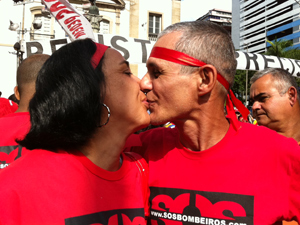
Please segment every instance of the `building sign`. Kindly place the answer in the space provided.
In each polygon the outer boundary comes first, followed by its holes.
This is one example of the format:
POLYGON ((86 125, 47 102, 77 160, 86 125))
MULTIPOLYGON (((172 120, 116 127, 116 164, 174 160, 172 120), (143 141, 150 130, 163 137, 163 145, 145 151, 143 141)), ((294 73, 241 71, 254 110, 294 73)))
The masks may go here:
MULTIPOLYGON (((105 34, 95 34, 95 40, 99 43, 109 46, 119 51, 123 56, 127 60, 132 64, 137 64, 146 63, 147 59, 149 56, 154 43, 148 40, 126 37, 117 35, 105 34)), ((38 40, 26 42, 25 55, 27 57, 34 54, 51 54, 62 46, 70 42, 68 38, 62 39, 38 40)))
MULTIPOLYGON (((141 64, 145 63, 150 54, 152 48, 155 42, 147 40, 108 34, 95 34, 95 40, 100 43, 110 46, 120 52, 126 60, 127 60, 132 64, 141 64)), ((300 77, 300 60, 291 59, 287 58, 282 58, 274 56, 270 56, 259 54, 249 53, 238 51, 236 53, 237 69, 242 70, 262 70, 266 68, 280 68, 284 69, 288 71, 294 76, 300 77)), ((65 38, 66 39, 60 39, 42 40, 26 42, 25 55, 27 57, 33 54, 42 54, 40 53, 48 54, 52 54, 53 52, 69 42, 69 39, 65 38)))
POLYGON ((264 55, 260 54, 248 53, 240 51, 236 51, 236 57, 238 65, 237 64, 237 69, 244 70, 262 70, 266 68, 281 68, 286 70, 292 74, 294 76, 300 77, 300 60, 291 59, 287 58, 283 58, 275 56, 264 55))

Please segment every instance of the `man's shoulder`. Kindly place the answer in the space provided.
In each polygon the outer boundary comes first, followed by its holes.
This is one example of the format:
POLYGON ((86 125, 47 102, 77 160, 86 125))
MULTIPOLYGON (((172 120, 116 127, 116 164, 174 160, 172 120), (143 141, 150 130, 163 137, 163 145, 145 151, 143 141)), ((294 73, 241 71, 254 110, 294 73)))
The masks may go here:
POLYGON ((244 123, 242 126, 241 131, 241 135, 249 142, 247 143, 252 143, 258 148, 265 148, 263 149, 272 148, 274 152, 277 148, 280 151, 286 152, 290 150, 293 151, 300 151, 300 149, 297 142, 292 138, 288 138, 280 134, 279 134, 275 131, 263 126, 258 126, 250 124, 244 123))
POLYGON ((261 137, 263 138, 267 136, 284 136, 280 135, 275 131, 263 126, 259 126, 248 123, 240 123, 242 124, 241 127, 242 134, 246 134, 250 137, 257 137, 255 138, 261 137))
MULTIPOLYGON (((6 116, 0 118, 0 129, 1 131, 1 127, 12 125, 17 126, 23 126, 25 124, 30 125, 30 116, 28 112, 22 112, 18 113, 12 113, 6 116)), ((5 128, 6 130, 6 127, 5 128)))

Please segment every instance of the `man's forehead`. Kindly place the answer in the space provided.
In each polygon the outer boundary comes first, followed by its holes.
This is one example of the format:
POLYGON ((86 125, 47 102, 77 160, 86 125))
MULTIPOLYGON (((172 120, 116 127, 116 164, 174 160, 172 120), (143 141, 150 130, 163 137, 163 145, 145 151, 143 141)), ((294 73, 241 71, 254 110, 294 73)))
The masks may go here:
POLYGON ((265 95, 274 93, 275 91, 276 93, 278 92, 276 80, 272 79, 272 76, 270 75, 266 75, 258 79, 251 85, 250 92, 251 97, 254 97, 258 95, 265 94, 265 95))
POLYGON ((151 57, 149 57, 146 63, 146 66, 149 67, 160 67, 164 66, 167 61, 162 59, 151 57))
POLYGON ((256 80, 254 83, 263 84, 274 84, 275 80, 274 80, 272 75, 271 74, 268 74, 264 75, 256 80))
POLYGON ((252 84, 250 89, 258 90, 259 89, 269 89, 269 88, 274 86, 274 80, 273 80, 271 75, 267 74, 268 75, 265 75, 259 78, 252 84))
POLYGON ((182 32, 177 31, 173 31, 173 32, 166 34, 158 39, 154 46, 155 47, 162 47, 170 49, 175 49, 175 47, 177 43, 181 37, 182 36, 182 32))
POLYGON ((148 70, 153 69, 151 70, 156 69, 164 71, 174 71, 172 72, 178 71, 181 67, 181 65, 173 62, 171 62, 167 60, 162 59, 153 57, 149 57, 146 63, 146 68, 147 66, 148 70))
MULTIPOLYGON (((182 36, 182 32, 178 31, 173 31, 159 38, 155 44, 154 44, 153 48, 156 47, 161 47, 174 50, 177 43, 181 37, 182 36)), ((151 57, 149 57, 146 63, 147 65, 147 67, 160 67, 165 65, 169 63, 171 63, 167 61, 162 59, 151 57)))

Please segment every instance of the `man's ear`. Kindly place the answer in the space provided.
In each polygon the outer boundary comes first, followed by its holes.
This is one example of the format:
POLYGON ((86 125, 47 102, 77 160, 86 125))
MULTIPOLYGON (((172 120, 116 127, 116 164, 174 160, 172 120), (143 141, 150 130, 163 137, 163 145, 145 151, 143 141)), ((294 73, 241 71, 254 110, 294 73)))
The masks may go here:
POLYGON ((291 86, 288 90, 287 92, 289 99, 290 105, 293 106, 297 100, 297 91, 295 87, 291 86))
POLYGON ((215 67, 209 64, 208 64, 201 67, 200 68, 198 72, 199 73, 198 84, 197 83, 198 87, 199 95, 201 96, 211 92, 216 83, 217 79, 217 71, 215 67))
POLYGON ((15 86, 14 91, 15 97, 18 98, 16 99, 20 101, 20 95, 19 91, 18 86, 15 86))

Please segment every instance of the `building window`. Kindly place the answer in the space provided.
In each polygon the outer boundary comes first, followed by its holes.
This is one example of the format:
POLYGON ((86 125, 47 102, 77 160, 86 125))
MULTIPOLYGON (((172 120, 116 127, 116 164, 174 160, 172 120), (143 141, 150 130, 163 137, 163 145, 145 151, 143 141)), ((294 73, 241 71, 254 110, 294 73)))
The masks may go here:
POLYGON ((157 39, 158 34, 161 32, 161 23, 162 15, 160 14, 154 14, 150 13, 149 16, 149 31, 148 29, 149 36, 149 40, 152 41, 156 41, 157 39))
POLYGON ((33 29, 33 39, 36 40, 47 39, 54 38, 52 34, 51 36, 51 17, 45 16, 44 16, 41 14, 36 14, 34 18, 36 21, 40 21, 42 25, 43 26, 39 29, 33 29))
POLYGON ((102 21, 100 23, 100 31, 98 31, 102 34, 109 34, 110 30, 110 22, 108 20, 104 19, 102 19, 102 21))
POLYGON ((55 38, 54 31, 54 24, 55 20, 45 8, 46 7, 40 6, 36 6, 29 9, 31 10, 32 20, 33 22, 30 31, 30 40, 51 39, 55 38), (41 26, 36 26, 37 24, 41 24, 41 26))

